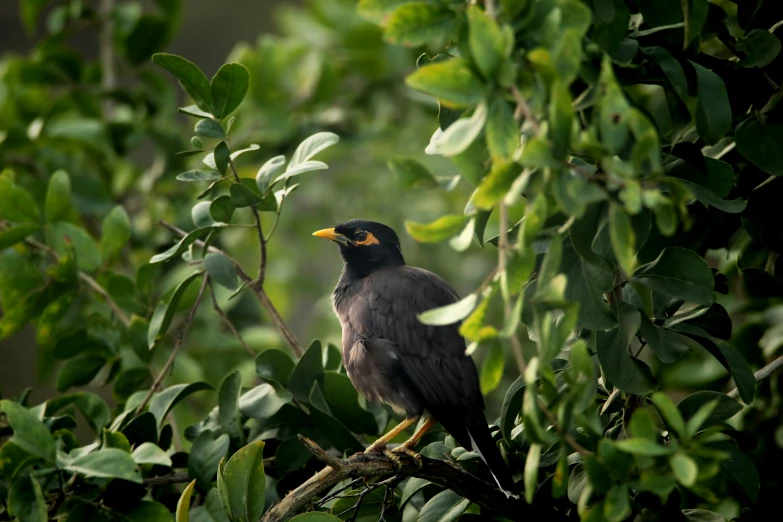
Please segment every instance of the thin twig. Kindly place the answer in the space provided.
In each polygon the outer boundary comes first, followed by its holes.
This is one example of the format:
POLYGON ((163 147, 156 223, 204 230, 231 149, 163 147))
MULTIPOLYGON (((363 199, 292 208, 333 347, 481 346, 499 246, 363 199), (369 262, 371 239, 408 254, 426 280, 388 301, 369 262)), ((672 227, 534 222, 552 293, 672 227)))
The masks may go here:
MULTIPOLYGON (((264 290, 262 285, 252 279, 236 261, 234 262, 237 273, 244 282, 252 282, 248 286, 257 297, 275 325, 293 352, 298 357, 302 357, 303 351, 296 338, 289 328, 264 290)), ((186 232, 173 225, 161 220, 159 224, 182 237, 187 236, 186 232)), ((226 255, 226 253, 216 247, 210 246, 209 251, 226 255)), ((198 240, 194 244, 200 247, 204 247, 204 241, 198 240)))
MULTIPOLYGON (((265 276, 267 256, 266 245, 266 239, 264 235, 261 220, 258 211, 255 207, 255 205, 251 205, 250 207, 254 216, 255 226, 259 240, 260 256, 257 280, 260 285, 263 285, 265 276)), ((241 182, 233 161, 229 156, 229 165, 237 182, 241 182)))
POLYGON ((209 287, 213 304, 213 308, 236 337, 250 356, 254 358, 256 354, 247 344, 239 332, 230 320, 227 315, 220 307, 217 301, 213 285, 210 281, 209 287))
POLYGON ((540 127, 537 121, 533 115, 527 102, 518 87, 512 83, 511 90, 514 98, 517 104, 514 116, 519 121, 523 115, 527 121, 528 121, 536 134, 539 134, 540 127))
POLYGON ((141 404, 137 408, 134 415, 139 415, 149 402, 153 395, 160 385, 162 381, 169 372, 179 351, 183 344, 191 323, 200 304, 209 280, 209 276, 205 273, 203 277, 203 281, 196 299, 187 316, 180 330, 179 335, 170 355, 141 404))
MULTIPOLYGON (((777 370, 783 366, 783 356, 779 356, 770 363, 759 370, 753 375, 758 383, 768 378, 777 370)), ((739 392, 736 387, 726 394, 730 397, 735 398, 739 397, 739 392)))
MULTIPOLYGON (((130 327, 130 320, 123 310, 116 304, 107 291, 90 276, 84 272, 79 271, 78 275, 80 280, 84 283, 94 292, 102 297, 115 314, 120 322, 126 327, 130 327)), ((49 254, 54 260, 59 261, 60 255, 50 247, 33 239, 29 238, 25 240, 26 244, 49 254)))
POLYGON ((492 19, 492 20, 496 20, 496 11, 495 0, 485 0, 485 11, 488 17, 492 19))
MULTIPOLYGON (((99 8, 100 18, 99 41, 99 53, 101 69, 101 84, 103 96, 107 96, 109 92, 116 87, 116 75, 114 55, 114 8, 115 0, 100 0, 99 8)), ((104 118, 107 118, 112 108, 112 103, 110 99, 106 98, 103 103, 104 118)))
MULTIPOLYGON (((507 262, 507 257, 509 248, 508 237, 508 216, 506 204, 502 201, 498 204, 499 216, 498 255, 498 263, 497 272, 501 274, 504 279, 507 262)), ((512 332, 510 339, 512 350, 520 375, 524 375, 526 366, 521 344, 515 332, 512 332)), ((513 312, 507 293, 504 288, 503 295, 505 321, 509 321, 510 317, 513 312)))

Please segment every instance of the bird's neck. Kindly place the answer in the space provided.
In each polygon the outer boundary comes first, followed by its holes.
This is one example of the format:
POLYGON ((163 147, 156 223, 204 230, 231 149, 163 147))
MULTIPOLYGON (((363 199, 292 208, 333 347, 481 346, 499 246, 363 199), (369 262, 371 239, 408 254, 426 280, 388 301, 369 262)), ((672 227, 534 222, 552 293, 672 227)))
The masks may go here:
POLYGON ((352 282, 360 280, 378 271, 393 268, 404 266, 405 264, 403 260, 392 258, 387 258, 373 263, 362 262, 358 263, 348 261, 344 263, 343 270, 338 284, 342 283, 349 284, 352 282))

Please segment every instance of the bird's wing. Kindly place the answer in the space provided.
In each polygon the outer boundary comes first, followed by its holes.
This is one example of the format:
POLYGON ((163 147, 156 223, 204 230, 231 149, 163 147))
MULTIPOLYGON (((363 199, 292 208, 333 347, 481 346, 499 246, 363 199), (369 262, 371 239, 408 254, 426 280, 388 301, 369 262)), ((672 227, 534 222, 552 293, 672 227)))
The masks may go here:
POLYGON ((458 300, 458 295, 443 279, 428 271, 407 266, 399 268, 379 271, 365 278, 363 294, 367 297, 361 322, 366 325, 373 336, 389 341, 401 366, 426 409, 450 431, 446 417, 472 417, 480 413, 483 419, 483 400, 480 390, 477 370, 471 357, 465 354, 465 343, 459 332, 459 323, 443 326, 425 325, 418 321, 417 315, 427 310, 450 304, 458 300))

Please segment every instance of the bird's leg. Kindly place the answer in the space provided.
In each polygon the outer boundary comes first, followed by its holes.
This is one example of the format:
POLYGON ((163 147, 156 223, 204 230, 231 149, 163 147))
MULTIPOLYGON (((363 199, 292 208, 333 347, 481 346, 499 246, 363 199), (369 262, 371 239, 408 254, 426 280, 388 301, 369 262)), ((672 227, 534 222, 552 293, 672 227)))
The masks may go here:
POLYGON ((414 451, 413 449, 424 435, 428 432, 435 423, 433 418, 429 417, 415 432, 411 437, 397 448, 394 449, 393 452, 404 453, 414 459, 419 469, 421 468, 422 462, 421 455, 414 451))
POLYGON ((371 444, 365 451, 365 453, 379 452, 383 452, 388 443, 400 433, 412 425, 418 422, 420 418, 420 415, 412 418, 407 418, 394 428, 371 444))

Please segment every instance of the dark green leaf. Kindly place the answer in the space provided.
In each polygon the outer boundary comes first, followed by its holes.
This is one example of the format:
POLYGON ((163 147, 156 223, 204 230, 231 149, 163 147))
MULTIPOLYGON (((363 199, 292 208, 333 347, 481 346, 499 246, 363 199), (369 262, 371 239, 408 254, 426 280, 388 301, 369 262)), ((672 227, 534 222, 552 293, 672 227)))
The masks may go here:
POLYGON ((298 438, 292 438, 281 443, 275 452, 275 472, 283 476, 295 470, 303 468, 313 455, 301 442, 298 438))
MULTIPOLYGON (((688 88, 687 79, 684 71, 679 61, 673 57, 669 51, 662 47, 645 47, 640 50, 653 59, 660 68, 666 77, 672 89, 683 102, 688 99, 688 88)), ((646 0, 649 2, 657 2, 660 0, 646 0)))
POLYGON ((29 410, 18 403, 3 399, 0 403, 0 409, 5 413, 8 423, 13 430, 14 436, 8 441, 15 444, 31 455, 42 458, 49 463, 53 463, 55 459, 55 442, 45 425, 29 410))
POLYGON ((480 374, 481 392, 485 395, 493 391, 499 385, 503 375, 505 359, 505 354, 502 344, 496 340, 491 343, 482 365, 480 374))
POLYGON ((476 5, 471 5, 467 11, 469 29, 468 42, 472 56, 479 70, 485 78, 489 79, 493 78, 505 54, 506 42, 504 35, 497 23, 486 13, 476 5))
POLYGON ((680 412, 670 398, 661 392, 657 392, 650 398, 660 414, 670 428, 681 437, 685 437, 685 425, 684 420, 680 412))
POLYGON ((462 515, 467 508, 470 502, 468 499, 464 498, 450 490, 446 490, 434 496, 424 505, 419 513, 418 522, 452 522, 462 515))
POLYGON ((64 256, 67 252, 68 246, 72 245, 75 250, 77 262, 80 269, 87 272, 91 272, 99 268, 103 261, 100 250, 97 243, 89 234, 86 230, 71 223, 61 221, 47 225, 46 231, 47 243, 59 254, 64 256))
POLYGON ((596 332, 596 347, 599 361, 607 379, 622 391, 639 395, 645 395, 651 393, 657 387, 656 380, 652 375, 648 366, 630 355, 628 351, 629 346, 640 326, 641 319, 637 309, 625 303, 620 303, 619 312, 620 326, 613 330, 596 332))
POLYGON ((5 249, 25 240, 29 236, 35 233, 41 229, 40 225, 29 223, 24 224, 20 224, 8 230, 0 231, 0 251, 5 249))
POLYGON ((575 114, 570 93, 567 87, 562 82, 555 82, 551 89, 551 96, 549 110, 550 137, 552 144, 552 153, 555 158, 560 159, 565 159, 570 143, 575 114))
POLYGON ((691 61, 696 72, 698 91, 698 102, 696 110, 696 125, 700 136, 708 144, 715 144, 727 133, 731 125, 732 117, 731 107, 723 80, 715 73, 691 61))
POLYGON ((290 377, 290 381, 288 388, 297 400, 308 400, 314 382, 323 382, 323 373, 322 350, 320 341, 317 340, 312 342, 306 351, 298 361, 290 377))
POLYGON ((223 195, 218 197, 210 203, 209 210, 210 216, 215 222, 226 223, 230 223, 235 208, 231 200, 230 196, 223 195))
POLYGON ((686 420, 691 418, 700 408, 706 404, 716 401, 716 405, 709 416, 704 423, 706 425, 713 425, 728 420, 742 410, 742 404, 729 396, 715 391, 704 390, 698 391, 686 397, 678 403, 677 407, 686 420))
POLYGON ((666 26, 675 24, 682 21, 681 0, 637 0, 637 4, 644 18, 644 22, 652 27, 666 26))
POLYGON ((164 336, 167 331, 176 312, 179 302, 190 284, 199 276, 203 274, 200 272, 195 272, 184 279, 175 289, 168 300, 159 302, 150 320, 147 341, 150 349, 164 336))
POLYGON ((727 452, 730 458, 719 461, 722 470, 735 485, 746 494, 749 499, 754 503, 758 501, 760 486, 760 479, 759 474, 753 461, 744 453, 731 442, 725 442, 718 444, 716 449, 727 452))
POLYGON ((714 298, 713 293, 714 281, 711 270, 705 261, 697 254, 691 250, 677 247, 671 247, 663 250, 656 260, 639 267, 633 273, 632 280, 640 283, 668 296, 705 305, 711 304, 714 298))
POLYGON ((295 363, 288 353, 282 351, 274 348, 270 348, 262 352, 257 356, 255 361, 256 367, 256 372, 262 379, 276 381, 287 387, 295 366, 295 363))
POLYGON ((145 442, 135 448, 131 454, 131 455, 137 464, 152 464, 171 467, 172 463, 171 458, 167 455, 165 451, 155 444, 149 442, 145 442))
POLYGON ((210 385, 204 382, 196 382, 188 384, 181 384, 170 386, 154 395, 149 403, 149 410, 154 416, 159 427, 160 427, 171 409, 179 402, 193 393, 200 391, 214 389, 210 385))
POLYGON ((419 68, 406 78, 406 83, 412 88, 434 96, 446 103, 456 106, 467 106, 480 102, 485 94, 486 89, 483 83, 472 73, 463 58, 453 58, 448 60, 429 64, 419 68))
POLYGON ((779 54, 781 50, 781 43, 777 36, 767 30, 757 28, 735 42, 736 49, 742 52, 746 55, 739 63, 742 67, 764 67, 772 63, 779 54))
POLYGON ((204 259, 204 266, 206 271, 214 281, 230 290, 236 289, 238 276, 233 261, 221 253, 217 253, 211 252, 206 255, 204 259))
POLYGON ((637 251, 635 234, 630 221, 623 208, 615 204, 610 204, 609 211, 609 234, 613 252, 620 266, 626 274, 631 274, 636 266, 636 261, 635 252, 637 251))
POLYGON ((327 371, 324 375, 322 392, 325 399, 333 416, 347 427, 354 433, 361 433, 376 434, 378 429, 374 415, 359 404, 359 395, 349 378, 345 375, 337 372, 327 371))
POLYGON ((513 183, 522 173, 522 168, 517 164, 513 162, 506 162, 494 161, 492 165, 490 173, 481 183, 473 196, 472 200, 476 207, 483 210, 490 210, 504 197, 511 187, 513 183))
POLYGON ((607 493, 604 503, 604 508, 603 512, 604 516, 608 522, 619 522, 626 519, 631 513, 631 503, 629 497, 629 490, 627 485, 621 484, 616 484, 611 487, 607 493))
POLYGON ((663 446, 647 439, 637 438, 633 437, 617 442, 616 446, 623 451, 636 455, 652 457, 670 455, 673 451, 669 447, 663 446))
POLYGON ((520 139, 519 126, 515 120, 510 105, 502 97, 497 97, 492 102, 489 109, 489 115, 486 126, 486 134, 487 146, 491 156, 495 160, 502 160, 507 161, 512 159, 514 153, 520 144, 520 139))
POLYGON ((448 35, 456 21, 454 13, 446 8, 423 2, 411 2, 400 6, 386 19, 385 32, 385 37, 391 43, 404 45, 412 47, 419 46, 448 35))
POLYGON ((83 386, 90 383, 107 362, 106 358, 102 355, 90 353, 85 353, 77 356, 65 362, 58 373, 56 385, 58 391, 64 391, 73 386, 83 386))
POLYGON ((107 478, 118 478, 142 484, 142 477, 138 467, 132 456, 123 450, 111 448, 97 450, 75 458, 69 464, 65 466, 65 469, 88 477, 107 478))
POLYGON ((215 171, 192 170, 177 174, 176 180, 187 182, 210 181, 214 181, 220 179, 221 177, 220 173, 215 171))
POLYGON ((53 173, 48 184, 45 205, 45 213, 47 222, 53 222, 57 221, 65 215, 70 207, 71 193, 71 183, 69 175, 64 171, 60 170, 53 173))
POLYGON ((222 119, 232 113, 240 104, 243 100, 248 90, 250 78, 249 73, 246 67, 237 63, 229 63, 223 65, 212 79, 211 85, 211 89, 213 100, 213 113, 218 119, 222 119))
POLYGON ((228 147, 225 141, 221 141, 215 148, 213 155, 214 163, 215 161, 215 167, 221 174, 225 175, 229 164, 230 152, 228 147))
POLYGON ((120 252, 130 239, 131 235, 131 230, 130 219, 124 207, 117 204, 109 213, 104 220, 102 225, 101 254, 104 260, 111 259, 120 252))
POLYGON ((291 522, 337 522, 341 520, 341 519, 330 514, 321 512, 310 512, 302 514, 296 516, 291 519, 291 522))
POLYGON ((232 438, 239 439, 243 438, 242 430, 240 422, 239 402, 239 398, 241 391, 241 377, 238 371, 234 371, 224 379, 219 390, 218 401, 218 421, 220 425, 232 438))
POLYGON ((301 142, 294 153, 287 168, 288 171, 308 161, 317 154, 323 150, 339 142, 339 136, 331 132, 319 132, 310 136, 301 142))
POLYGON ((265 194, 271 185, 272 180, 283 166, 285 163, 285 156, 280 155, 268 160, 259 170, 256 177, 256 183, 261 194, 265 194))
POLYGON ((153 62, 171 72, 179 81, 184 90, 193 100, 200 109, 204 111, 211 111, 213 106, 213 97, 209 80, 207 78, 195 64, 179 56, 162 53, 152 55, 153 62))
POLYGON ((675 453, 670 459, 670 464, 675 477, 681 484, 687 487, 691 487, 695 484, 698 474, 698 467, 695 461, 683 453, 675 453))
POLYGON ((683 0, 682 4, 685 27, 685 39, 683 48, 687 48, 692 41, 698 38, 707 19, 708 11, 708 0, 683 0))
POLYGON ((684 509, 682 512, 687 522, 726 522, 725 518, 717 513, 700 509, 684 509))
POLYGON ((328 169, 328 165, 320 161, 311 160, 300 163, 295 166, 291 166, 290 163, 286 171, 278 176, 273 182, 274 184, 280 181, 283 181, 292 177, 300 175, 304 173, 319 170, 324 170, 328 169))
POLYGON ((654 324, 648 319, 646 315, 642 314, 641 334, 647 344, 656 356, 663 362, 669 364, 681 359, 689 350, 693 350, 699 345, 687 337, 660 326, 654 324))
POLYGON ((762 123, 754 115, 738 125, 735 132, 736 146, 740 153, 758 168, 769 174, 777 176, 783 176, 783 124, 762 123))
POLYGON ((272 416, 279 411, 282 406, 290 402, 293 398, 292 394, 283 388, 280 384, 275 382, 274 384, 268 383, 263 383, 256 386, 244 394, 239 398, 238 407, 241 413, 246 416, 255 419, 266 419, 272 416))
POLYGON ((0 219, 5 219, 12 222, 37 222, 40 218, 40 211, 37 204, 28 191, 12 182, 11 180, 4 177, 0 177, 0 219))
POLYGON ((416 160, 405 158, 395 158, 386 163, 394 175, 401 187, 408 190, 415 189, 415 190, 433 188, 437 187, 438 185, 433 175, 422 165, 416 160))
POLYGON ((8 493, 7 503, 8 515, 15 517, 14 520, 21 522, 46 522, 48 519, 48 514, 47 505, 40 485, 36 479, 32 474, 18 474, 14 480, 8 493))
POLYGON ((198 240, 204 237, 213 230, 213 227, 204 227, 193 230, 183 238, 179 240, 176 244, 164 252, 163 252, 152 257, 149 262, 152 264, 168 260, 185 252, 189 246, 198 240))
POLYGON ((188 475, 196 480, 199 490, 204 491, 208 491, 217 471, 219 462, 226 456, 229 450, 230 440, 228 434, 222 434, 213 440, 213 432, 210 430, 204 430, 198 436, 194 442, 189 455, 188 462, 188 475))
POLYGON ((211 119, 202 119, 197 122, 194 127, 194 132, 199 136, 209 138, 224 139, 226 135, 225 131, 222 127, 219 122, 211 119))
POLYGON ((507 442, 511 443, 512 439, 511 434, 517 416, 521 410, 525 386, 524 378, 520 375, 508 389, 502 404, 500 419, 500 428, 504 438, 507 442))
POLYGON ((233 455, 224 466, 221 473, 227 496, 227 504, 229 515, 236 520, 251 522, 258 520, 264 511, 265 495, 259 493, 265 490, 265 478, 263 462, 264 441, 255 441, 242 448, 233 455))

